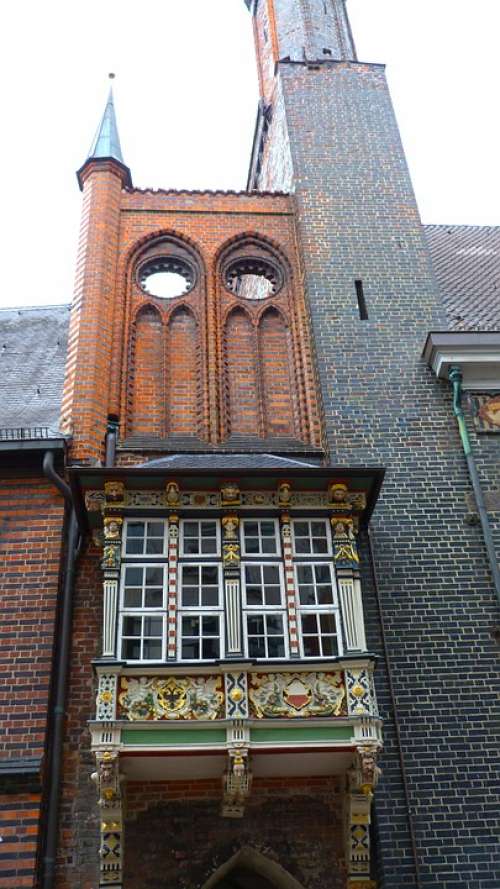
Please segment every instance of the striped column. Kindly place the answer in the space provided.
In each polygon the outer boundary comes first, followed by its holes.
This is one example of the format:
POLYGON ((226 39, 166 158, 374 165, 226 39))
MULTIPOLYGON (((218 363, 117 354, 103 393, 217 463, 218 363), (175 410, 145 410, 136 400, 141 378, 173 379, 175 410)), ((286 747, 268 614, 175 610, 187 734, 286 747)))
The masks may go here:
POLYGON ((293 562, 293 557, 291 533, 291 521, 288 513, 283 513, 280 518, 281 524, 281 533, 285 580, 286 604, 288 616, 290 650, 290 654, 297 657, 300 655, 298 631, 297 600, 293 562))
POLYGON ((168 604, 167 619, 168 623, 167 642, 167 655, 168 659, 176 659, 177 655, 177 592, 178 570, 179 534, 179 515, 171 514, 168 520, 168 604))

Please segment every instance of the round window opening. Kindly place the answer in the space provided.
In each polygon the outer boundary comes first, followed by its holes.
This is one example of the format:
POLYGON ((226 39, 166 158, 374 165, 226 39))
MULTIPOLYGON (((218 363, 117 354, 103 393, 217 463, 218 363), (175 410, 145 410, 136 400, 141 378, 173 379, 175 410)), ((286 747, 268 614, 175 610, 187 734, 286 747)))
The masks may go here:
POLYGON ((245 299, 261 300, 276 294, 281 289, 283 282, 280 269, 269 261, 252 257, 235 260, 227 267, 224 274, 224 282, 227 289, 234 294, 245 299))
POLYGON ((149 295, 165 299, 171 299, 188 293, 195 286, 195 271, 188 262, 180 258, 163 256, 151 259, 140 267, 138 274, 139 286, 149 295))

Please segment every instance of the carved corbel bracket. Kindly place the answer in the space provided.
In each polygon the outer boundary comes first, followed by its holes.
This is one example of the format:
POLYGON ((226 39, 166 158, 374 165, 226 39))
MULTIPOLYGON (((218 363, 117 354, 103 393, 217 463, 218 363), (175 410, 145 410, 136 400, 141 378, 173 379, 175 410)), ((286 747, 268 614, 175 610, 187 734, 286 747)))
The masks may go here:
POLYGON ((221 813, 223 817, 232 818, 243 818, 246 802, 250 792, 252 778, 250 769, 248 748, 238 745, 228 751, 228 767, 223 779, 223 799, 221 813))
POLYGON ((98 793, 98 804, 101 813, 100 826, 100 875, 99 886, 118 889, 122 886, 123 872, 123 821, 121 785, 123 779, 119 772, 119 758, 117 750, 105 750, 96 752, 96 760, 97 768, 91 777, 97 787, 98 793))

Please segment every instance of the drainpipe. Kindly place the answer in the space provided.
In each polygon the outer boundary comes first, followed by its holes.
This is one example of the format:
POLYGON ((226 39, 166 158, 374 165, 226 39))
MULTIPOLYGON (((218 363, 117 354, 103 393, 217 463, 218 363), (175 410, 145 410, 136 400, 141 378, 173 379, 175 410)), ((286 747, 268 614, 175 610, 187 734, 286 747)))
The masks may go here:
POLYGON ((457 421, 463 449, 467 464, 483 534, 497 599, 500 606, 500 572, 496 555, 494 543, 484 498, 472 450, 468 432, 462 407, 462 372, 459 367, 455 366, 450 368, 448 377, 453 389, 453 411, 457 421))
POLYGON ((105 447, 105 468, 114 467, 116 460, 116 453, 118 433, 119 426, 117 417, 111 416, 108 419, 105 447))
POLYGON ((48 792, 45 840, 44 847, 42 889, 54 889, 59 821, 59 808, 62 772, 62 762, 65 710, 71 638, 73 603, 73 591, 76 562, 81 550, 83 535, 78 523, 70 487, 55 471, 53 452, 46 452, 43 461, 43 470, 45 475, 63 495, 69 515, 67 534, 60 622, 58 626, 58 642, 54 667, 55 684, 52 711, 51 753, 47 778, 48 792))

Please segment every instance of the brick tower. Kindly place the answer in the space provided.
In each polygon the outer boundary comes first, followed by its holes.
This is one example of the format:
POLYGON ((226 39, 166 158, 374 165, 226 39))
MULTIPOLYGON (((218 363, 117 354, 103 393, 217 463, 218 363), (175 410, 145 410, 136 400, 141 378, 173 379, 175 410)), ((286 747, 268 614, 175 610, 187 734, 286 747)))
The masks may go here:
MULTIPOLYGON (((498 504, 495 469, 498 464, 500 334, 497 296, 462 289, 443 300, 435 281, 382 66, 358 61, 344 0, 245 0, 254 26, 260 98, 246 192, 198 192, 135 188, 121 152, 112 92, 78 181, 83 194, 81 231, 58 432, 37 416, 36 429, 7 430, 6 494, 8 562, 3 581, 9 650, 0 779, 8 842, 0 889, 419 889, 495 885, 493 688, 497 674, 498 504), (459 332, 444 310, 451 302, 460 315, 459 332)), ((437 259, 448 276, 465 253, 460 233, 433 232, 437 259)), ((48 314, 43 328, 48 379, 61 365, 52 345, 63 319, 48 314)))

